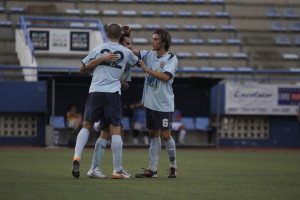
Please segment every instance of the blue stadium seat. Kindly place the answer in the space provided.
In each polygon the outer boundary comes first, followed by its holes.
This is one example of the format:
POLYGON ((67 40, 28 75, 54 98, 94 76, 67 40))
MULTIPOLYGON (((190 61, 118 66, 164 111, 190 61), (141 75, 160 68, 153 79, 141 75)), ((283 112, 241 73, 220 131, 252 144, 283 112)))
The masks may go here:
POLYGON ((216 68, 207 66, 203 67, 201 67, 202 71, 209 71, 207 72, 212 71, 216 71, 216 68))
POLYGON ((276 37, 276 44, 281 45, 291 45, 291 42, 288 36, 286 35, 280 35, 276 37))
POLYGON ((99 15, 100 14, 99 10, 95 10, 87 9, 88 10, 84 10, 84 14, 87 15, 99 15))
POLYGON ((271 18, 277 18, 281 17, 281 16, 277 9, 273 8, 268 8, 266 11, 265 16, 271 18))
POLYGON ((192 3, 202 4, 205 3, 205 0, 192 0, 192 3))
POLYGON ((54 128, 61 129, 67 128, 65 123, 65 119, 64 116, 54 116, 53 120, 52 122, 52 116, 50 116, 49 124, 52 126, 52 124, 54 128), (53 122, 53 125, 52 123, 53 122))
POLYGON ((253 71, 253 69, 248 67, 240 67, 236 70, 243 72, 249 72, 253 71))
POLYGON ((5 8, 4 7, 0 7, 0 12, 4 12, 5 10, 5 8))
POLYGON ((124 16, 136 16, 137 15, 136 11, 130 10, 124 10, 120 13, 124 16))
POLYGON ((145 38, 132 38, 132 42, 135 44, 147 44, 148 42, 149 41, 145 38))
POLYGON ((10 21, 0 21, 0 26, 12 26, 12 22, 10 21))
POLYGON ((22 13, 26 10, 22 7, 12 7, 8 10, 11 12, 18 13, 22 13))
POLYGON ((230 72, 235 71, 235 68, 226 66, 225 67, 221 67, 219 68, 221 71, 225 71, 230 72))
POLYGON ((210 3, 216 4, 220 4, 224 3, 224 0, 210 0, 210 3))
POLYGON ((133 1, 134 0, 116 0, 119 2, 125 3, 129 3, 133 1))
POLYGON ((199 58, 207 59, 211 57, 210 53, 204 52, 196 52, 195 55, 198 59, 199 58))
POLYGON ((198 26, 194 25, 185 25, 182 27, 186 30, 198 30, 198 26))
POLYGON ((155 0, 156 3, 167 3, 169 1, 167 0, 155 0))
POLYGON ((103 12, 103 15, 112 16, 117 16, 118 15, 118 11, 114 10, 103 10, 102 14, 103 12))
POLYGON ((196 16, 199 17, 210 17, 211 16, 210 12, 202 11, 198 11, 200 12, 196 12, 196 16))
POLYGON ((149 3, 151 1, 149 0, 137 0, 138 3, 149 3))
POLYGON ((196 117, 195 120, 195 128, 198 130, 211 130, 210 125, 210 121, 208 117, 196 117))
POLYGON ((139 13, 143 16, 154 16, 155 14, 155 12, 153 11, 142 11, 139 13))
POLYGON ((159 14, 161 17, 173 17, 174 15, 175 14, 171 11, 160 11, 159 14))
POLYGON ((229 57, 228 53, 222 53, 216 52, 218 53, 214 53, 214 57, 216 58, 220 58, 224 59, 225 58, 229 58, 229 57))
POLYGON ((244 59, 248 58, 248 55, 245 53, 232 53, 232 57, 238 59, 244 59))
POLYGON ((170 30, 178 30, 179 28, 179 26, 177 25, 172 25, 168 24, 164 26, 165 29, 170 30))
POLYGON ((142 25, 140 24, 127 24, 131 29, 136 30, 142 29, 142 25))
POLYGON ((203 25, 202 28, 204 31, 215 31, 216 30, 216 26, 214 25, 203 25))
POLYGON ((176 53, 176 56, 179 58, 191 58, 192 56, 192 54, 188 52, 180 52, 176 53))
POLYGON ((226 43, 232 45, 237 45, 241 44, 241 40, 239 39, 226 39, 226 43))
POLYGON ((80 28, 85 27, 85 24, 80 22, 71 22, 70 25, 72 27, 80 28))
POLYGON ((222 25, 220 26, 221 30, 226 31, 234 31, 237 29, 232 25, 222 25))
POLYGON ((219 45, 223 44, 223 41, 220 39, 208 39, 208 43, 210 44, 219 45))
POLYGON ((80 14, 80 10, 76 9, 66 9, 65 12, 67 14, 72 14, 73 15, 80 14))
POLYGON ((299 55, 292 53, 283 53, 282 55, 283 59, 288 60, 298 60, 299 59, 299 55))
POLYGON ((182 117, 181 122, 186 126, 187 130, 195 130, 195 125, 194 118, 192 117, 182 117))
POLYGON ((180 11, 176 14, 178 14, 178 16, 183 17, 192 17, 192 12, 184 11, 180 11))
POLYGON ((124 117, 122 118, 123 124, 123 129, 124 131, 128 131, 131 130, 130 120, 129 117, 124 117))
POLYGON ((183 4, 187 3, 187 0, 173 0, 174 3, 178 3, 183 4))
POLYGON ((185 42, 185 40, 181 38, 172 38, 171 41, 172 44, 184 44, 185 42))
POLYGON ((293 9, 285 9, 284 12, 283 16, 286 18, 292 19, 296 19, 300 17, 299 16, 297 12, 293 9))
POLYGON ((215 16, 218 17, 224 17, 225 18, 229 17, 229 14, 226 12, 215 12, 215 16))
POLYGON ((190 40, 189 38, 189 43, 194 44, 204 44, 204 40, 203 39, 199 39, 191 38, 190 40))
POLYGON ((153 30, 160 28, 160 25, 156 24, 146 24, 145 27, 146 29, 153 30))
POLYGON ((280 32, 284 32, 288 30, 286 28, 283 24, 283 23, 276 21, 277 22, 273 22, 271 27, 272 31, 280 32))
POLYGON ((295 32, 300 32, 300 22, 294 22, 293 24, 292 22, 291 29, 294 33, 295 32))

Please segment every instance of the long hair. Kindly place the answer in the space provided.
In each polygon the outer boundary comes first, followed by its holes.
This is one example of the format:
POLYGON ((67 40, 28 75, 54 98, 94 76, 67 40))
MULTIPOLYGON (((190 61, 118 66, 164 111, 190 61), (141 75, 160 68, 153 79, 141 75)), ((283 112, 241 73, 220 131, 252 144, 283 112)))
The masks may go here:
POLYGON ((168 51, 171 45, 171 37, 169 33, 166 29, 158 29, 153 33, 159 35, 162 42, 166 44, 165 45, 164 47, 166 51, 168 51))

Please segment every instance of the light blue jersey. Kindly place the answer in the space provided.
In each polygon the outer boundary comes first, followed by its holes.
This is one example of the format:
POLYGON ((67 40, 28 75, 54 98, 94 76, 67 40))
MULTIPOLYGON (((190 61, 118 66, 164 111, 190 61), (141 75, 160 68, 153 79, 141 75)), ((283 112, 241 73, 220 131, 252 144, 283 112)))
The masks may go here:
POLYGON ((149 109, 161 112, 174 112, 174 97, 172 85, 174 78, 178 65, 178 61, 175 55, 168 52, 158 59, 156 51, 150 50, 152 51, 146 51, 144 50, 139 52, 142 59, 145 63, 147 67, 156 72, 168 73, 173 76, 169 81, 165 82, 159 80, 155 78, 148 74, 146 74, 143 93, 142 101, 145 107, 149 108, 149 109))
POLYGON ((113 42, 108 42, 98 46, 91 51, 88 56, 83 59, 81 63, 85 64, 94 59, 102 56, 110 52, 117 54, 121 57, 117 61, 113 62, 103 62, 94 69, 93 76, 90 88, 88 93, 95 92, 107 92, 112 93, 119 92, 121 95, 121 88, 120 79, 124 73, 126 68, 128 71, 128 66, 134 66, 138 61, 138 57, 133 54, 131 50, 117 43, 113 42))

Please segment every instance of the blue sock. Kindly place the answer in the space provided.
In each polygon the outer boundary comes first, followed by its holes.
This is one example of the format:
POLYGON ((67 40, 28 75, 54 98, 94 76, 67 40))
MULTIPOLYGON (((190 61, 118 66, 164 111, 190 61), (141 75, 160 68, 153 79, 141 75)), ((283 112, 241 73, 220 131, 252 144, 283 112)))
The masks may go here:
POLYGON ((113 162, 114 170, 116 170, 118 171, 122 169, 122 150, 123 144, 122 139, 120 135, 112 135, 111 146, 113 157, 113 162))
POLYGON ((171 137, 172 138, 167 141, 165 141, 166 149, 169 156, 170 163, 170 167, 175 168, 177 168, 176 159, 176 147, 174 139, 171 137))
POLYGON ((160 137, 156 138, 150 138, 150 143, 149 154, 150 160, 149 165, 149 169, 153 171, 157 171, 158 165, 159 156, 161 149, 161 141, 160 137))
POLYGON ((97 168, 99 168, 99 167, 101 164, 102 159, 103 159, 106 147, 108 141, 107 140, 102 138, 98 138, 95 144, 94 154, 93 156, 91 169, 93 170, 97 168))
POLYGON ((83 149, 85 146, 88 140, 90 132, 88 129, 84 128, 82 128, 79 133, 77 137, 75 148, 74 158, 75 160, 75 158, 80 160, 81 158, 81 156, 83 149))

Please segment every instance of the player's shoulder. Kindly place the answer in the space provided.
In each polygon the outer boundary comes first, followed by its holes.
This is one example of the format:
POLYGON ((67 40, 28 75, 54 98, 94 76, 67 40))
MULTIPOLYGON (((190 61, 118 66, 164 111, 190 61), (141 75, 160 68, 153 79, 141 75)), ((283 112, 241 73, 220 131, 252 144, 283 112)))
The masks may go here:
POLYGON ((177 57, 174 53, 168 52, 168 60, 177 60, 177 57))

